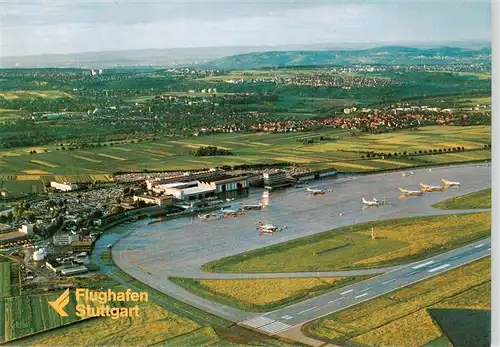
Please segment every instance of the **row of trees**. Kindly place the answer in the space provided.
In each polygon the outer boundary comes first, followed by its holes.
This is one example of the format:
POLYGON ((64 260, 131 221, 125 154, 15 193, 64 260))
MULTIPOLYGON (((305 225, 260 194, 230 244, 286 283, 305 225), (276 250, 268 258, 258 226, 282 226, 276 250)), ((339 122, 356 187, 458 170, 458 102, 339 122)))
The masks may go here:
MULTIPOLYGON (((418 150, 411 153, 406 151, 400 152, 389 153, 377 152, 369 152, 362 155, 361 156, 362 159, 368 158, 387 157, 403 157, 412 156, 427 155, 447 153, 456 152, 461 152, 469 150, 477 150, 479 149, 467 149, 463 146, 458 146, 456 147, 441 149, 418 150)), ((485 149, 491 148, 491 144, 486 144, 482 147, 485 149)))
POLYGON ((190 151, 190 155, 195 156, 224 156, 233 155, 232 151, 218 148, 219 147, 213 146, 209 146, 205 147, 203 146, 198 148, 197 148, 190 151))

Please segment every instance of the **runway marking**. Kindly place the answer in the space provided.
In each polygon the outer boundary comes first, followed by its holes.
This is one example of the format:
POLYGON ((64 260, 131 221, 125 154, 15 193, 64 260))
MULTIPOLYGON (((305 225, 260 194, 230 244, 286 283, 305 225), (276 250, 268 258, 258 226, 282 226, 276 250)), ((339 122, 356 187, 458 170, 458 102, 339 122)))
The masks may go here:
POLYGON ((369 294, 367 293, 362 294, 354 297, 356 298, 354 299, 357 299, 365 296, 369 294))
POLYGON ((397 278, 393 278, 393 279, 383 282, 382 283, 382 284, 386 284, 397 280, 397 278))
POLYGON ((418 271, 414 271, 412 272, 411 272, 407 274, 404 275, 404 277, 408 277, 417 273, 418 273, 418 271))
POLYGON ((340 293, 340 295, 344 295, 348 293, 353 292, 353 289, 350 289, 350 290, 340 293))
POLYGON ((294 318, 292 317, 294 316, 286 315, 284 316, 283 316, 280 318, 287 320, 294 318))
POLYGON ((439 266, 435 268, 429 270, 428 272, 430 273, 446 268, 450 266, 450 264, 445 264, 440 266, 439 266))
POLYGON ((328 302, 328 304, 330 304, 337 301, 345 299, 343 298, 345 297, 341 297, 339 298, 328 302))
POLYGON ((256 328, 275 322, 274 320, 268 318, 263 316, 258 316, 260 317, 255 317, 245 321, 241 322, 241 324, 252 327, 256 328))
POLYGON ((422 267, 424 267, 433 263, 435 262, 433 261, 429 261, 427 262, 426 262, 422 264, 420 264, 411 268, 415 269, 418 269, 422 267))
POLYGON ((491 250, 491 246, 490 248, 487 250, 491 250))
POLYGON ((318 307, 316 306, 313 307, 302 311, 301 311, 296 314, 301 314, 307 312, 316 308, 318 307))
POLYGON ((273 323, 263 326, 260 327, 259 330, 273 334, 276 333, 289 329, 292 326, 278 321, 274 321, 273 323))
POLYGON ((478 244, 480 245, 477 245, 473 248, 479 248, 485 245, 483 244, 478 244))
POLYGON ((361 293, 368 290, 372 288, 373 287, 368 287, 364 289, 358 291, 358 293, 361 293))
POLYGON ((457 256, 450 258, 449 261, 455 260, 460 258, 462 256, 457 256))

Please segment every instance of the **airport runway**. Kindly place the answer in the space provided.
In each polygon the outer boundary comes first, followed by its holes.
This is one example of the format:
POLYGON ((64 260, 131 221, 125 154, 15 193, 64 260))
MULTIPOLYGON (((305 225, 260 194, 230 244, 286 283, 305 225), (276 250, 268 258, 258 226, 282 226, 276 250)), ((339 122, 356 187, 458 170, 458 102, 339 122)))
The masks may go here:
POLYGON ((302 324, 318 318, 344 309, 428 278, 490 255, 491 251, 491 239, 485 239, 459 249, 448 252, 422 261, 407 265, 396 270, 342 288, 326 294, 268 313, 250 319, 239 324, 269 334, 278 334, 290 329, 294 326, 302 324))
MULTIPOLYGON (((347 272, 334 271, 326 273, 311 272, 276 274, 260 274, 208 273, 201 270, 200 266, 207 262, 227 256, 356 223, 404 217, 463 213, 468 211, 444 211, 431 208, 432 204, 452 197, 491 187, 491 168, 483 164, 472 165, 413 170, 414 174, 403 176, 401 172, 395 172, 310 182, 301 189, 290 189, 273 193, 267 201, 262 196, 262 191, 253 194, 237 203, 254 204, 264 201, 270 204, 262 211, 251 211, 244 216, 207 222, 202 222, 196 218, 182 218, 149 225, 143 221, 123 227, 129 234, 113 247, 113 258, 120 268, 134 277, 175 298, 235 322, 247 321, 263 314, 250 313, 218 304, 194 295, 169 281, 167 277, 172 276, 196 278, 259 278, 292 277, 344 276, 371 273, 389 273, 381 276, 386 276, 408 270, 406 266, 371 270, 359 270, 347 272), (439 186, 441 178, 463 182, 459 189, 452 188, 444 192, 429 193, 421 197, 411 197, 401 200, 398 188, 419 189, 419 182, 439 186), (255 229, 259 221, 279 226, 288 225, 288 231, 270 235, 260 236, 255 229), (387 204, 381 207, 364 209, 361 202, 362 197, 369 199, 375 197, 380 200, 386 200, 387 204), (323 196, 312 196, 305 191, 307 186, 333 190, 323 196)), ((280 323, 293 326, 310 315, 316 317, 332 312, 339 304, 342 308, 352 300, 368 299, 380 292, 371 289, 366 294, 358 298, 348 296, 328 305, 321 304, 326 313, 310 307, 294 311, 284 311, 281 316, 265 316, 280 323)), ((385 291, 395 284, 404 285, 420 278, 419 272, 387 284, 381 285, 379 291, 385 291)), ((461 256, 437 272, 444 271, 468 259, 461 256)), ((322 296, 311 300, 324 300, 322 296)), ((324 294, 329 297, 335 293, 324 294)))

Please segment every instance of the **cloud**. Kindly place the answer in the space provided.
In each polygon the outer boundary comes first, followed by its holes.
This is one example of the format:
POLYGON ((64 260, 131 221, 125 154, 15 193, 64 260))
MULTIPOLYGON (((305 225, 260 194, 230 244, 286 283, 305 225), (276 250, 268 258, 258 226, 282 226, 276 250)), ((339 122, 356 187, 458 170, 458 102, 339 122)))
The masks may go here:
POLYGON ((85 1, 36 0, 32 1, 10 1, 2 3, 3 20, 2 27, 3 56, 48 53, 63 53, 87 51, 177 47, 255 45, 280 45, 306 43, 369 42, 412 41, 489 38, 490 29, 489 3, 418 2, 383 2, 372 0, 353 2, 327 1, 310 3, 306 2, 274 1, 270 2, 237 0, 180 2, 171 0, 146 2, 120 0, 117 5, 114 0, 85 1))

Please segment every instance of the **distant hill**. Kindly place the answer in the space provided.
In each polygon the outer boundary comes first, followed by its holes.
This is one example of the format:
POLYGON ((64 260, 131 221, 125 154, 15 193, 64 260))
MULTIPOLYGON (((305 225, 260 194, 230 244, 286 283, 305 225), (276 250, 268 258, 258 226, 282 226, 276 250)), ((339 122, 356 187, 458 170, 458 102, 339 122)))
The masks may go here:
POLYGON ((341 65, 364 64, 397 64, 401 65, 412 64, 436 64, 457 62, 456 58, 473 58, 487 60, 491 59, 491 47, 484 47, 476 49, 453 47, 422 48, 399 46, 387 46, 359 50, 333 50, 311 51, 284 51, 256 52, 229 56, 210 61, 201 66, 206 67, 228 69, 252 69, 268 67, 303 66, 341 65))
MULTIPOLYGON (((378 53, 382 56, 387 49, 393 55, 396 51, 403 59, 405 55, 417 54, 421 52, 425 55, 430 53, 439 45, 418 43, 414 44, 408 43, 390 47, 383 43, 325 43, 323 44, 304 44, 273 46, 243 46, 153 49, 130 50, 61 54, 52 54, 21 56, 0 56, 0 68, 83 68, 88 69, 120 67, 156 67, 161 68, 177 66, 230 66, 259 67, 267 65, 274 66, 310 64, 339 63, 356 57, 360 58, 367 55, 378 53)), ((472 42, 447 43, 448 47, 441 47, 442 54, 448 51, 454 54, 466 54, 484 46, 491 46, 486 42, 472 42), (467 47, 467 49, 452 47, 467 47)))

